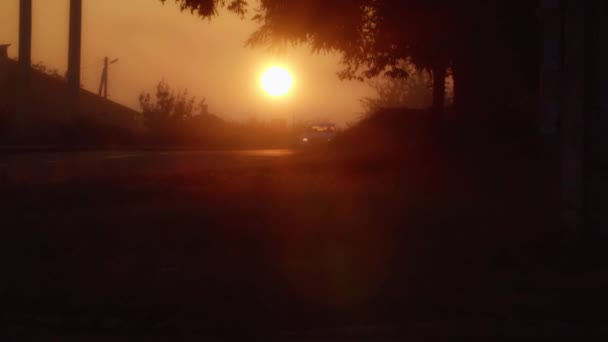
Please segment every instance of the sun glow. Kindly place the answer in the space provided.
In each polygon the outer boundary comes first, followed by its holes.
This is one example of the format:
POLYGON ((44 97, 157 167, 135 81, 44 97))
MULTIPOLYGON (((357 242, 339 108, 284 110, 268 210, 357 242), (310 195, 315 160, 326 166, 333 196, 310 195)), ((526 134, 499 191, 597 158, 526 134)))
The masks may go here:
POLYGON ((275 67, 268 68, 263 74, 261 78, 261 85, 264 90, 270 95, 276 97, 283 96, 287 94, 291 89, 293 85, 293 78, 288 70, 282 67, 274 66, 275 67))

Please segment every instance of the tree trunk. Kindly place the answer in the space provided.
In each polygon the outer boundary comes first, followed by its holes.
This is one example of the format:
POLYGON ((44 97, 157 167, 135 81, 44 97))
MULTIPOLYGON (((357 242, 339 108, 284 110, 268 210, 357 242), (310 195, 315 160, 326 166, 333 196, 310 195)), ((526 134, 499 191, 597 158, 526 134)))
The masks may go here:
POLYGON ((585 3, 577 0, 572 0, 565 3, 564 45, 563 68, 563 88, 562 99, 563 103, 562 124, 562 207, 563 222, 567 231, 577 236, 581 233, 584 225, 583 210, 583 202, 584 194, 583 189, 584 175, 583 162, 585 123, 585 109, 584 105, 585 93, 584 82, 585 60, 584 45, 585 3))
POLYGON ((458 112, 471 118, 476 117, 484 117, 485 113, 492 112, 499 108, 496 103, 496 99, 500 96, 496 79, 492 78, 491 68, 481 64, 489 62, 473 58, 476 56, 468 55, 470 56, 463 56, 454 62, 452 69, 452 73, 454 80, 454 109, 458 112))
POLYGON ((453 107, 456 111, 460 108, 462 100, 461 98, 460 81, 460 70, 458 69, 456 64, 454 64, 451 69, 452 73, 453 83, 453 107))
POLYGON ((445 65, 438 65, 433 67, 432 73, 433 77, 433 98, 432 107, 433 111, 437 114, 442 114, 444 110, 445 106, 446 84, 445 80, 446 80, 447 69, 445 65))
POLYGON ((539 149, 542 165, 539 175, 544 181, 542 187, 544 196, 540 198, 542 210, 539 214, 544 225, 554 228, 559 225, 560 219, 555 213, 560 210, 561 182, 559 171, 561 167, 560 150, 560 92, 560 79, 562 72, 562 23, 560 19, 560 5, 558 0, 543 0, 539 11, 540 53, 539 115, 538 120, 540 136, 539 149))
POLYGON ((585 196, 584 200, 587 205, 585 210, 586 224, 590 229, 588 236, 595 240, 601 239, 603 243, 608 242, 608 184, 604 180, 608 170, 608 165, 604 162, 608 153, 608 138, 604 132, 608 132, 608 81, 608 66, 605 62, 608 58, 608 47, 604 42, 608 41, 608 24, 605 19, 608 14, 608 3, 602 1, 589 4, 585 10, 588 14, 585 24, 590 26, 584 30, 592 36, 586 38, 586 81, 586 90, 588 94, 586 100, 586 107, 589 117, 585 125, 587 129, 585 141, 585 154, 586 172, 584 176, 585 180, 585 196))

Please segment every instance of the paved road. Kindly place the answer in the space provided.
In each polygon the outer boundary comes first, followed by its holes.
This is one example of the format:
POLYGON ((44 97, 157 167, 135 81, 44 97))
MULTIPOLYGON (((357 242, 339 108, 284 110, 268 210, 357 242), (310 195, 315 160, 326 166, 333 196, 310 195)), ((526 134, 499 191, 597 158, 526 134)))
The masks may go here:
MULTIPOLYGON (((5 184, 60 184, 41 191, 24 191, 20 197, 5 196, 3 218, 19 229, 2 229, 4 261, 0 268, 16 285, 1 299, 29 303, 35 297, 68 298, 67 303, 92 303, 87 308, 93 316, 103 311, 106 298, 133 298, 131 302, 146 308, 150 297, 161 302, 181 292, 186 307, 205 301, 205 308, 234 307, 229 319, 234 322, 233 312, 248 317, 249 301, 242 298, 265 298, 270 292, 279 294, 269 306, 252 306, 281 316, 306 311, 281 309, 300 304, 299 295, 311 303, 325 303, 332 293, 373 298, 379 302, 370 307, 390 307, 402 296, 408 299, 408 306, 394 314, 409 316, 434 304, 440 313, 445 303, 456 316, 438 321, 407 321, 397 326, 377 326, 331 331, 311 331, 302 337, 288 334, 287 341, 344 340, 391 340, 390 336, 432 336, 427 340, 450 340, 451 336, 469 337, 474 340, 492 340, 497 336, 509 336, 514 340, 526 340, 535 337, 575 336, 580 333, 601 336, 608 334, 600 318, 590 322, 594 308, 607 306, 599 299, 606 288, 604 275, 576 278, 559 289, 560 279, 538 274, 539 284, 531 283, 532 275, 523 272, 489 275, 487 281, 474 284, 484 291, 462 290, 440 303, 415 303, 399 290, 415 288, 418 268, 438 270, 461 267, 457 260, 453 266, 442 252, 451 246, 449 229, 429 238, 414 229, 437 231, 434 216, 426 222, 401 214, 407 210, 417 213, 428 189, 411 188, 389 181, 319 174, 314 170, 295 175, 281 175, 278 183, 270 169, 297 152, 286 150, 262 150, 254 151, 124 151, 0 154, 0 188, 5 184), (79 186, 63 186, 62 182, 108 180, 108 184, 124 175, 128 179, 140 175, 149 177, 141 189, 115 187, 106 192, 79 186), (232 175, 212 187, 194 182, 192 194, 190 182, 181 182, 180 176, 228 173, 232 175), (517 284, 513 293, 486 289, 495 283, 517 284), (513 304, 525 307, 527 317, 512 317, 513 304), (279 184, 271 196, 260 198, 257 193, 267 190, 268 184, 279 184), (338 292, 341 278, 348 280, 348 291, 338 292), (20 260, 24 272, 15 277, 15 260, 20 260), (423 265, 406 272, 409 259, 423 265), (218 299, 235 297, 235 293, 242 293, 228 305, 218 299), (409 236, 399 233, 403 226, 413 230, 409 236), (237 229, 242 221, 255 229, 237 229), (165 174, 179 181, 163 183, 165 174), (224 190, 240 189, 244 193, 231 193, 224 190), (179 188, 165 196, 166 189, 179 188), (299 287, 300 278, 308 286, 299 287), (116 295, 99 296, 105 291, 116 295), (428 253, 436 242, 439 247, 428 253)), ((36 306, 23 317, 0 313, 0 325, 19 331, 35 325, 64 324, 60 317, 34 316, 46 306, 56 309, 57 301, 36 306)), ((35 339, 42 341, 129 341, 147 338, 81 336, 35 339)), ((0 328, 0 340, 26 340, 15 334, 3 339, 0 328)), ((131 321, 122 318, 118 326, 128 327, 131 321)), ((117 304, 118 318, 127 317, 117 304)), ((317 324, 306 313, 302 319, 317 324)), ((429 207, 442 214, 443 207, 429 207)), ((478 215, 466 211, 462 217, 478 215)), ((94 316, 90 324, 100 324, 94 316)), ((90 321, 80 320, 83 327, 90 321)))
POLYGON ((235 170, 259 167, 294 154, 292 150, 277 150, 203 151, 115 151, 36 153, 15 154, 0 156, 0 183, 9 184, 21 184, 52 183, 73 180, 88 180, 111 179, 128 175, 149 174, 171 174, 209 172, 225 170, 235 170))

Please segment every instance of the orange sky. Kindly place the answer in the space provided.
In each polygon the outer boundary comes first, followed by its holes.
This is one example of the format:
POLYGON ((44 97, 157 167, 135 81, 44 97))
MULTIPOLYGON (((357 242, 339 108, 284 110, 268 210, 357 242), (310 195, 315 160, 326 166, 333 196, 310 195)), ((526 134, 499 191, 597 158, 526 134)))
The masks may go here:
MULTIPOLYGON (((156 83, 163 78, 174 87, 188 89, 190 94, 206 98, 212 112, 224 118, 235 120, 245 120, 255 116, 263 120, 283 117, 289 120, 295 114, 296 120, 329 119, 341 123, 359 118, 361 110, 359 98, 373 95, 372 90, 364 83, 340 81, 335 74, 341 68, 337 55, 312 55, 306 46, 291 48, 281 57, 262 48, 254 49, 244 48, 244 42, 256 26, 250 19, 241 20, 233 14, 225 13, 210 21, 200 19, 187 13, 182 13, 171 0, 164 5, 157 0, 83 0, 83 29, 82 82, 86 89, 97 91, 104 55, 121 60, 110 67, 109 94, 111 99, 138 109, 137 96, 143 90, 151 91, 156 83), (259 76, 265 67, 280 63, 292 71, 296 83, 290 95, 280 99, 268 97, 259 86, 259 76)), ((42 62, 65 73, 67 63, 68 13, 69 0, 33 0, 34 11, 33 44, 33 62, 42 62)), ((16 59, 18 47, 18 0, 0 0, 0 43, 13 43, 8 54, 16 59)))

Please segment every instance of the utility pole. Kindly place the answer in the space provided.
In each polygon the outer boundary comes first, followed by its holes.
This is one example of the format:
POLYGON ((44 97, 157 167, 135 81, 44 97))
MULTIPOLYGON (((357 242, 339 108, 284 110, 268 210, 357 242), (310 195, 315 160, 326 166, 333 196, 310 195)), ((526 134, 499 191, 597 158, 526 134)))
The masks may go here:
POLYGON ((71 105, 71 109, 74 115, 79 112, 80 79, 81 57, 81 43, 82 21, 82 0, 70 0, 69 25, 69 41, 68 64, 68 74, 67 72, 68 89, 71 105))
POLYGON ((9 88, 7 71, 9 62, 8 53, 8 49, 10 46, 10 44, 1 44, 0 47, 0 115, 6 115, 6 109, 8 108, 9 96, 7 96, 8 90, 9 88))
POLYGON ((102 72, 100 84, 98 94, 101 98, 102 95, 106 100, 108 97, 108 69, 109 65, 113 64, 119 61, 116 59, 109 61, 109 58, 106 56, 104 59, 104 67, 102 72))
POLYGON ((31 75, 31 57, 32 35, 32 0, 20 0, 19 15, 19 36, 18 69, 17 100, 17 107, 18 117, 16 118, 19 122, 23 121, 25 115, 29 112, 27 106, 29 102, 31 75))

